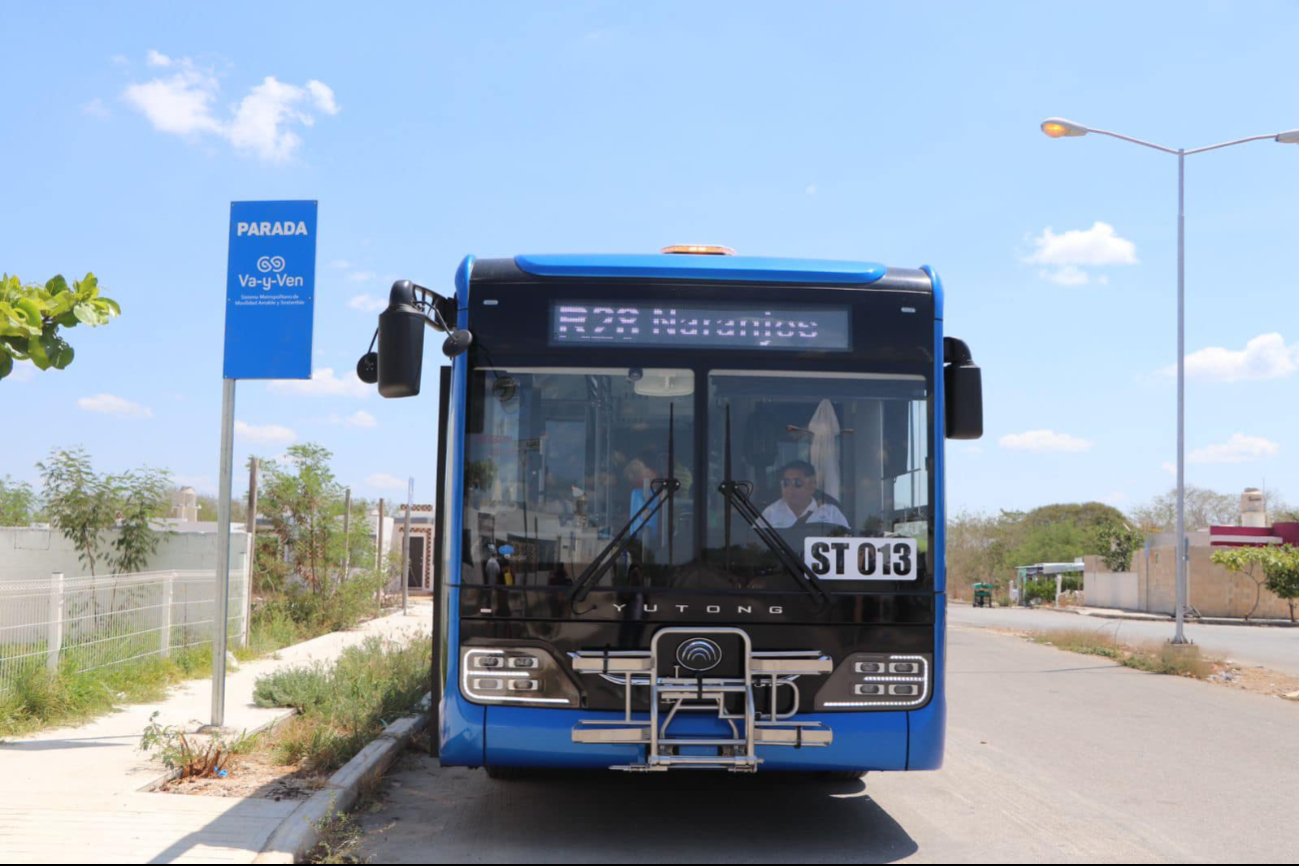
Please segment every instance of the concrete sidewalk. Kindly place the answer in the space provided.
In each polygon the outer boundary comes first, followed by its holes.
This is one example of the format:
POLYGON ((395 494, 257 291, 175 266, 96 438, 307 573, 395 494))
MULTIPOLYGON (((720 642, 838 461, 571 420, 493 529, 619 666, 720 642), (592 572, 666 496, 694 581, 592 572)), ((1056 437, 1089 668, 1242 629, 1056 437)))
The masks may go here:
MULTIPOLYGON (((79 727, 56 729, 0 744, 0 863, 74 863, 251 862, 280 822, 296 808, 297 802, 150 793, 140 790, 166 773, 164 768, 138 749, 141 734, 156 710, 159 723, 192 731, 210 718, 211 680, 195 680, 179 687, 162 703, 130 706, 79 727)), ((255 708, 251 699, 256 678, 282 667, 329 660, 372 635, 430 634, 432 605, 413 601, 407 615, 397 613, 372 621, 353 631, 331 634, 280 651, 279 658, 246 663, 227 679, 225 725, 235 731, 250 730, 285 717, 287 710, 255 708)))

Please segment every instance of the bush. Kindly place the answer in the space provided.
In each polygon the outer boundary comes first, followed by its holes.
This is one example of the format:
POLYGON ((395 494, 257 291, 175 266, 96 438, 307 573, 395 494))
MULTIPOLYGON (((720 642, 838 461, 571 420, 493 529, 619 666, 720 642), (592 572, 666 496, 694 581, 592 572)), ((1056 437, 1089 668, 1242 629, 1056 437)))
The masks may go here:
POLYGON ((273 749, 280 763, 301 764, 315 771, 329 772, 349 760, 397 716, 410 711, 428 688, 431 671, 431 640, 422 634, 403 643, 369 637, 362 645, 345 650, 331 669, 319 664, 288 668, 257 679, 253 700, 260 707, 292 707, 301 714, 278 733, 273 749))

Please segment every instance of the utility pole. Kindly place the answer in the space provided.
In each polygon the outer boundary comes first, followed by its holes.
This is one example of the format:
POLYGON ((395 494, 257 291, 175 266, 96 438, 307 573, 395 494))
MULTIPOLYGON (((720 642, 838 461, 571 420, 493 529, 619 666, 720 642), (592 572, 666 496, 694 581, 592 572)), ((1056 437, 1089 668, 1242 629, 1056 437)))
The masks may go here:
POLYGON ((347 580, 350 574, 350 522, 351 500, 351 493, 350 487, 345 489, 345 496, 344 500, 345 510, 343 518, 343 532, 345 541, 344 564, 342 579, 347 580))
POLYGON ((378 601, 380 609, 382 609, 382 600, 387 578, 385 566, 384 545, 384 535, 385 503, 383 498, 380 498, 378 508, 377 536, 376 553, 376 566, 382 578, 378 588, 378 601))
POLYGON ((244 635, 243 646, 248 647, 250 638, 251 599, 254 573, 256 565, 256 544, 259 459, 255 456, 250 458, 250 472, 246 526, 249 537, 249 553, 250 561, 247 568, 248 575, 244 593, 244 635))

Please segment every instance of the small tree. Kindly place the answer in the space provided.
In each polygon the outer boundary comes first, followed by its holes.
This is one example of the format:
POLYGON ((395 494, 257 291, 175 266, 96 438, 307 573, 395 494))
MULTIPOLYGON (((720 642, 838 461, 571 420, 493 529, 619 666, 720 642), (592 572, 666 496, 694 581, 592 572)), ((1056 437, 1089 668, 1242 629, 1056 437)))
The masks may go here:
POLYGON ((328 465, 333 453, 319 445, 308 443, 287 448, 288 465, 282 466, 272 460, 262 461, 262 478, 258 510, 270 520, 273 530, 292 558, 290 567, 312 592, 319 594, 328 590, 328 577, 330 568, 341 563, 344 543, 340 532, 343 501, 342 490, 328 465))
POLYGON ((1225 568, 1232 573, 1244 574, 1256 583, 1256 597, 1253 607, 1244 617, 1247 621, 1257 609, 1261 601, 1261 593, 1266 581, 1264 565, 1270 552, 1266 548, 1252 547, 1236 547, 1217 550, 1211 556, 1211 561, 1225 568))
POLYGON ((36 506, 36 496, 30 485, 22 482, 17 482, 7 475, 0 479, 0 526, 25 526, 30 524, 35 516, 36 506))
POLYGON ((29 361, 40 369, 64 369, 73 361, 74 351, 59 332, 82 324, 92 326, 103 325, 121 313, 119 305, 113 300, 100 296, 96 276, 88 273, 84 279, 69 286, 63 276, 57 275, 44 284, 24 284, 16 275, 0 275, 0 381, 10 374, 16 361, 29 361))
POLYGON ((1143 533, 1132 529, 1125 524, 1116 522, 1100 525, 1096 531, 1097 541, 1101 548, 1103 558, 1108 568, 1114 572, 1124 572, 1130 569, 1133 553, 1144 545, 1145 537, 1143 533))
POLYGON ((112 476, 107 481, 112 491, 120 516, 117 526, 118 534, 113 544, 116 553, 113 559, 113 570, 117 573, 130 573, 144 570, 157 549, 162 535, 153 528, 152 522, 166 513, 170 502, 170 476, 166 471, 146 467, 118 476, 112 476))
POLYGON ((1299 597, 1299 547, 1284 545, 1265 550, 1264 568, 1266 575, 1266 585, 1269 590, 1279 597, 1287 601, 1289 609, 1290 621, 1296 622, 1296 601, 1299 597))
POLYGON ((107 480, 94 472, 89 455, 81 448, 53 450, 45 462, 37 463, 44 482, 43 498, 50 523, 72 542, 82 563, 88 568, 91 576, 96 575, 96 565, 102 558, 101 547, 104 535, 116 522, 116 505, 112 487, 107 480))

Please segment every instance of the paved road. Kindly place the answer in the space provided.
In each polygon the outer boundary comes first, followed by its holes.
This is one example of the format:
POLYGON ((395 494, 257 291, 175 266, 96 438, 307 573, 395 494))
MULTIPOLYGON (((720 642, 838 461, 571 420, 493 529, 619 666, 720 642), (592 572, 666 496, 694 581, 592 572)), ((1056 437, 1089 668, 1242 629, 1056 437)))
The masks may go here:
POLYGON ((1297 852, 1290 792, 1299 771, 1294 739, 1299 727, 1299 705, 1189 680, 1147 674, 1011 637, 957 626, 951 630, 949 737, 946 767, 936 773, 870 774, 864 782, 831 782, 773 774, 737 777, 707 773, 554 775, 493 783, 480 771, 435 769, 429 759, 415 760, 386 782, 384 807, 365 816, 365 852, 377 862, 862 862, 1295 861, 1297 852))
MULTIPOLYGON (((976 609, 967 603, 955 604, 948 607, 950 621, 954 624, 1032 631, 1036 630, 1085 628, 1118 635, 1119 639, 1130 642, 1146 641, 1162 642, 1172 638, 1174 627, 1171 621, 1121 620, 1084 616, 1063 612, 1017 608, 976 609)), ((1243 664, 1258 665, 1299 677, 1299 628, 1223 625, 1207 625, 1187 623, 1186 635, 1211 655, 1230 658, 1243 664)))

